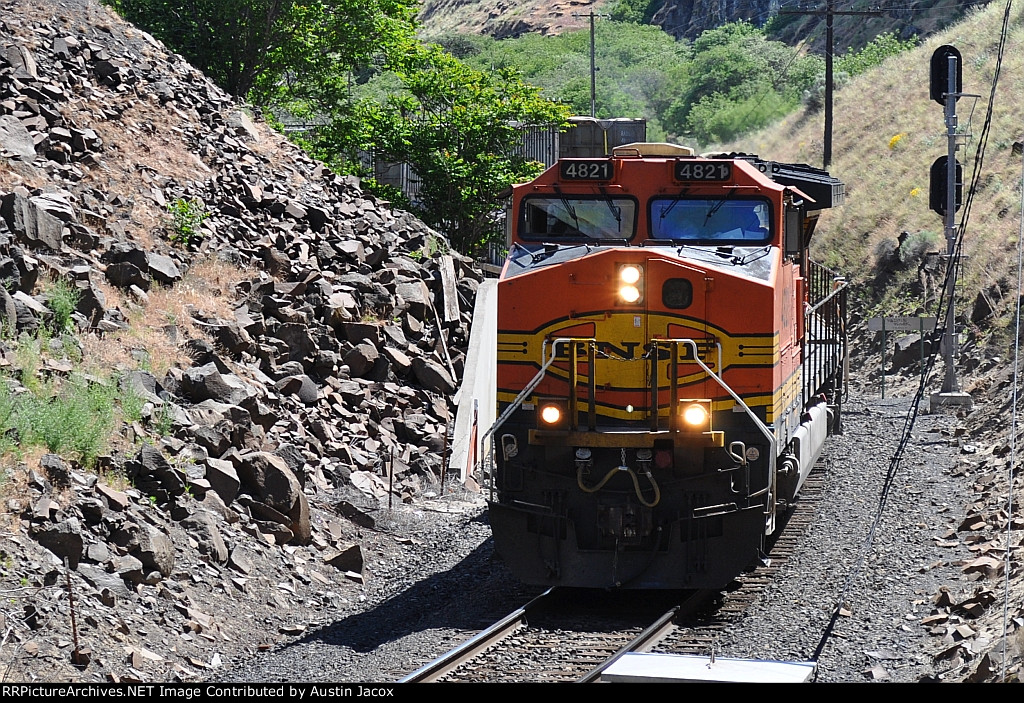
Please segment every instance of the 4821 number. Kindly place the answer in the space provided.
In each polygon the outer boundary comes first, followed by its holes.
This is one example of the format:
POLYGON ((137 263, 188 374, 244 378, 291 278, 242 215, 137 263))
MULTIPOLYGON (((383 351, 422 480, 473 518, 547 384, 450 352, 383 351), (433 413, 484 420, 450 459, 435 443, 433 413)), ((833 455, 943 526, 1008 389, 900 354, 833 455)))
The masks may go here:
POLYGON ((675 165, 675 179, 681 181, 723 181, 730 180, 732 164, 728 162, 700 162, 679 160, 675 165))
POLYGON ((565 180, 611 180, 613 176, 613 167, 610 159, 594 159, 592 160, 565 160, 560 162, 560 177, 565 180))

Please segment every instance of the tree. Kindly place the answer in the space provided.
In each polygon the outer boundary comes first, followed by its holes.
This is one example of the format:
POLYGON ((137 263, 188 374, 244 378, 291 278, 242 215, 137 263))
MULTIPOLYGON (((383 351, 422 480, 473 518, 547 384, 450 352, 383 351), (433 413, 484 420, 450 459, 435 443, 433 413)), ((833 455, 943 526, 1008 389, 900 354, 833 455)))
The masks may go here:
POLYGON ((567 110, 539 96, 538 90, 526 85, 511 68, 492 72, 475 71, 437 46, 423 44, 415 35, 413 0, 109 0, 124 17, 157 35, 231 93, 277 113, 290 112, 319 125, 298 140, 320 158, 347 172, 362 173, 364 153, 372 151, 378 158, 411 164, 423 182, 418 202, 412 204, 426 221, 449 235, 455 245, 468 251, 492 232, 497 193, 516 180, 532 177, 538 170, 515 152, 522 139, 518 124, 563 124, 567 110))
POLYGON ((686 86, 666 112, 666 125, 685 132, 703 144, 730 139, 762 126, 796 108, 806 90, 811 87, 822 70, 822 60, 817 57, 800 55, 796 50, 780 42, 768 40, 764 31, 746 22, 735 22, 704 32, 694 41, 690 77, 686 86))
POLYGON ((851 76, 860 74, 882 63, 885 59, 911 49, 918 45, 918 38, 914 36, 906 40, 900 40, 894 32, 879 34, 860 50, 855 52, 851 47, 846 54, 837 57, 836 64, 836 69, 845 72, 851 76))
POLYGON ((308 86, 307 79, 357 70, 383 54, 399 54, 408 50, 413 31, 412 19, 414 12, 412 0, 182 0, 110 0, 113 7, 126 19, 149 31, 180 53, 228 92, 238 97, 251 97, 258 105, 276 98, 282 87, 289 88, 298 77, 303 86, 308 86))
MULTIPOLYGON (((689 42, 678 41, 657 27, 603 20, 596 23, 597 77, 597 117, 644 117, 647 121, 649 139, 663 140, 667 137, 661 125, 665 108, 684 87, 689 53, 689 42)), ((570 104, 575 114, 590 114, 589 29, 552 36, 527 35, 514 39, 478 43, 480 51, 465 60, 482 71, 497 66, 514 67, 520 70, 525 80, 542 88, 543 95, 570 104)))
POLYGON ((618 23, 649 24, 658 10, 662 8, 662 3, 657 0, 619 0, 610 7, 610 18, 618 23))
POLYGON ((522 125, 564 125, 569 113, 564 106, 541 97, 538 89, 524 83, 515 71, 507 68, 488 73, 471 68, 435 45, 421 47, 398 73, 404 92, 392 95, 383 103, 367 101, 361 104, 374 153, 383 159, 409 163, 421 180, 421 189, 414 210, 429 224, 447 234, 455 247, 469 253, 495 233, 498 194, 513 183, 534 177, 541 168, 518 153, 522 125))

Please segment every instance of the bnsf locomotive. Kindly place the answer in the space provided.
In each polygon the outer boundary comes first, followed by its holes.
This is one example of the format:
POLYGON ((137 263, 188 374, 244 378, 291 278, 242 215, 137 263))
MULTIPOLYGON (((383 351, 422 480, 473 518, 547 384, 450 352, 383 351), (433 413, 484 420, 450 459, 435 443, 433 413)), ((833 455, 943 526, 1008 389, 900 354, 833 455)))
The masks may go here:
POLYGON ((664 144, 635 144, 616 148, 609 158, 562 159, 535 180, 513 188, 509 254, 498 282, 497 385, 500 418, 488 433, 495 453, 488 506, 497 550, 510 569, 526 583, 607 588, 720 588, 757 560, 782 511, 794 500, 820 452, 826 435, 838 425, 845 370, 845 284, 808 258, 808 246, 820 211, 842 202, 844 185, 825 172, 805 165, 769 162, 749 155, 694 156, 689 148, 664 144))

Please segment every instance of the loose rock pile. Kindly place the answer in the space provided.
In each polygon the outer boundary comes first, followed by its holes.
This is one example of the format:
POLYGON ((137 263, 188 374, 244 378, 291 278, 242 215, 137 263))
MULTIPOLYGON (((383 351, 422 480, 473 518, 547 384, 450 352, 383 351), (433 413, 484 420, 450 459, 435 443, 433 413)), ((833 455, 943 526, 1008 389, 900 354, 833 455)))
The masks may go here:
POLYGON ((228 260, 240 269, 234 290, 222 291, 233 307, 229 316, 193 307, 191 325, 206 333, 182 340, 183 326, 167 324, 195 362, 158 378, 140 365, 121 375, 123 390, 146 401, 130 454, 103 457, 108 468, 121 468, 132 484, 120 490, 52 454, 25 468, 27 492, 7 501, 21 529, 3 541, 2 581, 19 581, 19 607, 1 614, 3 660, 49 657, 45 675, 57 679, 187 677, 219 660, 200 645, 235 639, 219 628, 213 604, 254 597, 253 581, 284 579, 264 607, 281 623, 297 602, 310 609, 336 607, 346 584, 362 582, 363 558, 351 535, 374 524, 372 510, 437 489, 479 274, 426 225, 361 191, 357 179, 336 175, 251 119, 210 81, 151 37, 127 25, 91 0, 1 1, 0 6, 0 298, 0 325, 15 334, 35 332, 51 313, 39 288, 44 277, 65 279, 80 292, 74 319, 82 334, 111 334, 128 327, 128 315, 103 292, 111 285, 142 307, 157 286, 174 286, 205 256, 228 260), (69 642, 67 584, 75 594, 78 616, 97 643, 69 642), (121 652, 98 651, 104 620, 117 620, 121 652), (255 554, 278 556, 271 573, 253 575, 255 554), (161 632, 136 617, 149 608, 166 613, 161 632), (340 504, 320 505, 338 490, 350 498, 340 504), (160 420, 172 430, 161 436, 152 429, 160 420))

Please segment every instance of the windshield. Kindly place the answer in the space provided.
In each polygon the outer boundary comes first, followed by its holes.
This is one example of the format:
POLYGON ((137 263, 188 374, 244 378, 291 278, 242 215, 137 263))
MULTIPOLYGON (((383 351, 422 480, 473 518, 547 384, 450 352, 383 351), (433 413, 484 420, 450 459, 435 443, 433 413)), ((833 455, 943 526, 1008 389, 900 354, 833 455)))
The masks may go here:
POLYGON ((631 198, 604 196, 591 197, 569 196, 556 196, 529 197, 523 200, 520 235, 524 239, 632 239, 635 230, 636 201, 631 198))
POLYGON ((769 203, 759 199, 747 199, 733 200, 727 195, 722 198, 693 198, 669 197, 652 199, 650 206, 651 237, 657 239, 668 239, 698 243, 736 243, 751 244, 766 243, 771 239, 769 203))

